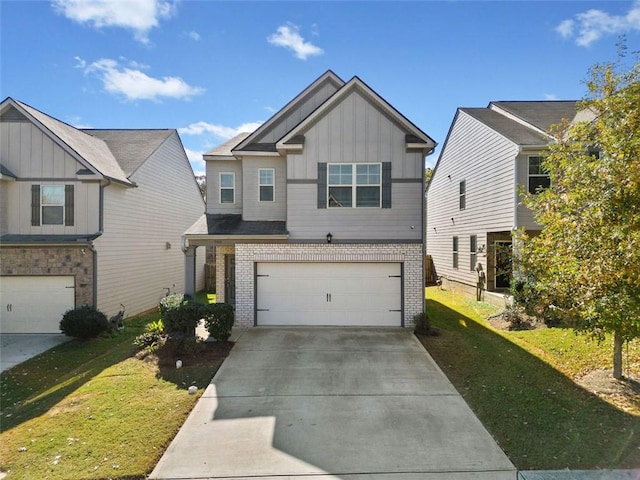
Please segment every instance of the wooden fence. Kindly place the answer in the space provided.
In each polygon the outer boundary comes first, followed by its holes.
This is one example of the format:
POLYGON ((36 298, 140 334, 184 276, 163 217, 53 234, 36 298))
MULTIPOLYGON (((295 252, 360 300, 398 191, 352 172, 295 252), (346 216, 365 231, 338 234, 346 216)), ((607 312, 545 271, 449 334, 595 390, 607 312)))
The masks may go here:
POLYGON ((425 262, 425 285, 430 286, 439 285, 439 281, 433 260, 431 255, 426 255, 425 262))

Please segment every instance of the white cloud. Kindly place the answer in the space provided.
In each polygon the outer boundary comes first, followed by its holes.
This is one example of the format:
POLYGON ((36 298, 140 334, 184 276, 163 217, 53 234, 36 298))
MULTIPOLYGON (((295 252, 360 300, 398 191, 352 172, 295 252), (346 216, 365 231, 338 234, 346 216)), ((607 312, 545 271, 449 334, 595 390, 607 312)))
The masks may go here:
POLYGON ((573 38, 575 35, 575 43, 580 46, 587 47, 605 35, 620 34, 631 31, 640 31, 640 0, 636 0, 631 6, 628 12, 623 15, 612 15, 599 9, 592 9, 575 15, 575 20, 569 19, 563 21, 556 27, 556 31, 564 38, 573 38))
POLYGON ((276 32, 267 38, 268 42, 274 45, 290 49, 294 52, 296 57, 305 61, 310 56, 323 54, 324 52, 320 47, 316 46, 309 42, 305 41, 303 37, 299 33, 299 29, 296 25, 291 24, 278 27, 276 32))
POLYGON ((204 153, 203 151, 196 151, 185 147, 185 151, 188 158, 190 162, 195 175, 206 175, 206 165, 202 157, 204 153))
POLYGON ((101 59, 90 64, 77 56, 78 68, 83 69, 84 73, 95 75, 101 80, 106 91, 116 95, 122 95, 128 100, 148 100, 157 101, 163 98, 188 99, 193 96, 201 94, 205 91, 203 88, 191 86, 179 77, 170 77, 154 78, 141 71, 140 67, 148 67, 130 61, 130 66, 121 66, 116 60, 108 59, 101 59))
POLYGON ((206 133, 211 134, 220 139, 227 140, 242 132, 252 132, 258 128, 261 124, 261 122, 253 122, 245 123, 237 127, 232 127, 200 121, 199 122, 193 123, 186 127, 180 128, 178 130, 180 134, 189 135, 201 135, 206 133))
POLYGON ((200 40, 200 34, 194 31, 191 31, 186 34, 193 40, 196 41, 200 40))
POLYGON ((551 101, 558 100, 558 98, 556 94, 550 93, 545 93, 543 96, 545 101, 551 101))
POLYGON ((176 5, 173 1, 160 0, 52 0, 52 6, 58 12, 71 20, 81 24, 89 24, 96 28, 111 27, 118 27, 133 30, 135 39, 145 44, 149 43, 148 34, 151 29, 158 26, 160 21, 171 17, 176 9, 176 5))

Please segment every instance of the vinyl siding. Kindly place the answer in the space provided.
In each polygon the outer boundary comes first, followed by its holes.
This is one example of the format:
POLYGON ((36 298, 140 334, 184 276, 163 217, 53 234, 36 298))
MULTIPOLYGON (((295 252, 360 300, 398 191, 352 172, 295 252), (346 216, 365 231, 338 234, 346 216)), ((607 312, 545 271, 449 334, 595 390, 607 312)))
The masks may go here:
POLYGON ((311 127, 306 133, 303 153, 287 155, 287 174, 289 182, 287 189, 288 208, 287 215, 287 226, 292 239, 323 239, 330 230, 335 239, 362 240, 408 240, 417 241, 421 240, 423 158, 420 152, 407 152, 404 131, 358 92, 354 91, 311 127), (392 162, 391 177, 395 180, 409 180, 409 183, 392 182, 392 205, 391 209, 369 208, 317 208, 317 163, 375 163, 392 162))
POLYGON ((8 208, 7 204, 9 183, 13 183, 14 182, 0 181, 0 235, 8 233, 8 225, 7 221, 8 213, 8 208))
MULTIPOLYGON (((190 166, 175 132, 149 158, 131 177, 138 188, 126 188, 113 184, 105 188, 104 199, 104 234, 95 241, 97 253, 97 286, 98 308, 110 316, 117 312, 121 303, 126 306, 127 316, 156 307, 168 288, 177 293, 184 292, 184 255, 180 248, 182 235, 203 213, 205 207, 190 166), (167 241, 172 245, 166 249, 167 241)), ((197 289, 204 288, 204 270, 205 250, 201 247, 197 252, 197 289)))
POLYGON ((243 220, 253 220, 286 221, 287 190, 286 187, 286 159, 276 157, 270 158, 261 157, 259 158, 245 158, 242 163, 243 220), (274 197, 274 202, 259 202, 259 169, 263 168, 273 168, 275 172, 274 178, 275 182, 274 197))
MULTIPOLYGON (((477 235, 477 247, 487 246, 487 232, 510 231, 513 225, 516 189, 514 183, 515 158, 518 154, 518 146, 463 112, 458 111, 429 188, 427 200, 427 254, 431 255, 438 275, 465 283, 475 285, 476 273, 470 269, 470 235, 477 235), (453 269, 452 236, 459 236, 459 269, 453 269), (459 182, 466 181, 466 207, 463 211, 459 209, 459 182)), ((487 272, 487 259, 485 254, 478 253, 477 258, 487 272)))
POLYGON ((207 190, 207 199, 206 212, 212 214, 242 214, 243 200, 243 192, 242 165, 241 161, 233 160, 227 161, 215 160, 206 162, 207 190), (235 203, 220 203, 219 180, 219 175, 221 172, 226 173, 235 173, 235 203))
MULTIPOLYGON (((517 157, 517 166, 518 186, 526 191, 528 187, 528 156, 540 155, 541 152, 531 151, 529 152, 524 152, 517 157)), ((527 230, 539 230, 541 228, 534 219, 533 213, 519 201, 518 203, 517 212, 518 226, 523 227, 527 230)))

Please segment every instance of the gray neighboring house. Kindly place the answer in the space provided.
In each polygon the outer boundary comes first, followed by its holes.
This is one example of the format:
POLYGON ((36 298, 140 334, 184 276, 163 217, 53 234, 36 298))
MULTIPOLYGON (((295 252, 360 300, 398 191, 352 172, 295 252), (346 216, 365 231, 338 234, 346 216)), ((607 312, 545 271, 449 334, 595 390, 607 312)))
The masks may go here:
MULTIPOLYGON (((180 292, 184 289, 182 234, 204 211, 205 206, 178 134, 174 129, 152 130, 101 130, 77 129, 12 98, 7 98, 0 105, 0 315, 2 333, 59 333, 59 322, 65 310, 86 304, 95 306, 109 316, 117 313, 122 302, 128 315, 154 308, 168 289, 180 292)), ((204 284, 203 261, 198 261, 197 288, 204 284)))
POLYGON ((232 303, 236 308, 236 323, 243 326, 266 325, 317 325, 412 326, 414 315, 423 311, 424 158, 435 148, 435 142, 357 77, 346 82, 328 70, 254 132, 241 134, 204 155, 207 167, 207 213, 185 233, 187 292, 193 291, 193 260, 197 247, 214 246, 216 253, 216 280, 218 301, 232 303))
POLYGON ((549 185, 549 177, 540 166, 540 155, 553 139, 548 133, 552 125, 576 118, 577 101, 499 101, 490 103, 486 108, 458 108, 434 170, 427 192, 427 216, 426 225, 427 253, 432 259, 437 275, 452 287, 471 293, 475 292, 480 270, 484 280, 483 288, 490 292, 503 292, 508 289, 511 279, 510 269, 513 246, 512 235, 514 230, 522 227, 533 234, 541 228, 534 220, 531 211, 521 204, 519 189, 523 188, 532 193, 549 185))

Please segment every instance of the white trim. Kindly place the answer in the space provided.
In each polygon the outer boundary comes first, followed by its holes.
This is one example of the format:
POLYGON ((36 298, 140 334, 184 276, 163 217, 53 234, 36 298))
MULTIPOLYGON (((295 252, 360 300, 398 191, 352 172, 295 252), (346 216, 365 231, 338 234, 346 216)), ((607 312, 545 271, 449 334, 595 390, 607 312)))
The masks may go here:
POLYGON ((65 226, 66 196, 66 184, 45 184, 40 186, 40 226, 65 226), (57 203, 45 204, 43 200, 44 196, 43 189, 49 187, 56 187, 62 189, 62 203, 57 203), (44 223, 44 214, 43 207, 62 207, 62 218, 60 223, 44 223))
POLYGON ((276 175, 275 168, 270 167, 266 168, 258 168, 258 203, 274 203, 276 200, 276 192, 275 181, 276 175), (261 187, 268 187, 272 187, 272 200, 261 200, 261 187), (271 171, 272 175, 272 183, 263 185, 261 182, 261 171, 271 171))
POLYGON ((326 184, 327 191, 326 195, 327 201, 327 208, 346 208, 344 207, 337 207, 329 205, 330 198, 329 189, 332 187, 347 187, 351 188, 351 207, 345 207, 348 208, 382 208, 382 162, 367 162, 365 163, 327 163, 327 180, 326 184), (373 187, 378 186, 380 194, 378 207, 372 206, 357 206, 357 190, 358 186, 363 187, 373 187), (357 167, 355 167, 361 165, 375 165, 379 166, 379 184, 365 184, 359 185, 357 182, 357 167), (351 173, 352 181, 351 185, 341 184, 332 184, 329 182, 330 172, 330 167, 333 165, 351 165, 351 173))

